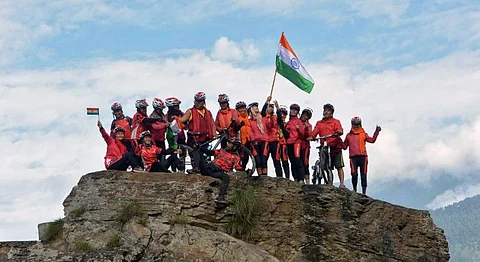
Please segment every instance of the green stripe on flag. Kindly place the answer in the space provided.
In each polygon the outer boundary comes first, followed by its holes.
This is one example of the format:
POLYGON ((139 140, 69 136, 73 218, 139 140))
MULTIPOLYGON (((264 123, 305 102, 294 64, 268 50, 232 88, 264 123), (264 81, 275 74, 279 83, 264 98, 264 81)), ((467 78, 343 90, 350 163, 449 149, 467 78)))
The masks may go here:
POLYGON ((99 112, 98 111, 94 112, 88 112, 87 110, 87 115, 99 115, 99 112))
POLYGON ((300 73, 295 70, 289 65, 283 62, 279 57, 280 56, 276 56, 276 63, 277 71, 278 73, 286 78, 295 85, 302 90, 310 94, 313 88, 314 85, 315 84, 303 77, 300 73))

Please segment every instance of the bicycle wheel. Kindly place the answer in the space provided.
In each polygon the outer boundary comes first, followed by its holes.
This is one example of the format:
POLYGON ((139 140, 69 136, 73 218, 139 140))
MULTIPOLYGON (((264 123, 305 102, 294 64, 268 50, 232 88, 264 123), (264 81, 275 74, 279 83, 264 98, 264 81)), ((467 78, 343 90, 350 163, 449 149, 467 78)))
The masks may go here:
POLYGON ((179 158, 182 163, 183 168, 183 172, 186 172, 187 169, 189 169, 193 168, 193 158, 191 157, 191 153, 193 150, 192 148, 186 145, 182 144, 179 145, 179 146, 182 150, 187 152, 187 154, 182 154, 179 158))
POLYGON ((321 177, 319 177, 319 165, 318 167, 319 162, 318 160, 314 163, 316 164, 312 167, 313 171, 312 180, 312 184, 314 185, 318 183, 319 185, 321 182, 321 177))
POLYGON ((256 170, 256 166, 255 159, 253 155, 250 150, 246 147, 242 145, 240 145, 237 150, 237 151, 242 159, 242 161, 246 161, 248 163, 242 163, 242 167, 243 166, 245 171, 250 169, 253 172, 257 171, 256 170))

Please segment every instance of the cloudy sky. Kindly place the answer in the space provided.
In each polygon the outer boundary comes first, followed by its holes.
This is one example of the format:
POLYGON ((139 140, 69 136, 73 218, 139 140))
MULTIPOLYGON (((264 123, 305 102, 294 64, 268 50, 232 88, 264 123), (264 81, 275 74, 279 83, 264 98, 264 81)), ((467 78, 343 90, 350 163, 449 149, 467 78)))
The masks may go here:
POLYGON ((36 224, 62 217, 64 199, 83 174, 102 169, 105 145, 96 127, 96 117, 86 117, 85 107, 99 107, 104 124, 111 122, 110 106, 113 101, 123 102, 127 114, 134 114, 134 99, 175 96, 182 100, 184 109, 190 105, 195 91, 205 91, 208 97, 207 104, 212 110, 217 111, 216 95, 227 92, 233 101, 263 101, 269 92, 280 33, 284 31, 292 46, 316 82, 311 95, 304 93, 281 77, 277 78, 274 96, 281 104, 297 103, 314 108, 314 120, 320 119, 322 105, 327 102, 335 104, 337 116, 348 131, 350 117, 361 116, 367 131, 372 134, 376 124, 383 126, 383 130, 376 144, 367 146, 370 154, 369 189, 371 196, 415 208, 432 209, 447 205, 479 193, 480 145, 480 8, 478 1, 446 0, 413 1, 397 0, 308 1, 296 0, 224 0, 184 1, 162 0, 115 1, 103 0, 26 0, 22 1, 4 0, 0 3, 0 118, 1 123, 0 158, 5 160, 0 177, 0 241, 37 239, 36 224))

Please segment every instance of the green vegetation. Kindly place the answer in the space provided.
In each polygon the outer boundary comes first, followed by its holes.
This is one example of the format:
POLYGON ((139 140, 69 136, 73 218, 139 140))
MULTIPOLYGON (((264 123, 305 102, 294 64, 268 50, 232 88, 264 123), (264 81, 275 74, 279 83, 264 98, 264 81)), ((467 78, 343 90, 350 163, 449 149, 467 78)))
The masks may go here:
POLYGON ((431 211, 431 215, 436 225, 444 230, 449 246, 449 250, 451 258, 450 262, 468 262, 479 261, 480 255, 480 231, 477 229, 480 228, 480 195, 477 195, 441 209, 431 211))
POLYGON ((109 240, 106 245, 106 249, 109 250, 113 250, 113 249, 121 246, 121 240, 120 236, 116 235, 115 235, 111 237, 110 236, 109 240))
POLYGON ((74 218, 76 218, 80 217, 84 214, 86 210, 85 206, 82 206, 77 208, 73 210, 72 210, 71 214, 72 214, 74 218))
POLYGON ((136 223, 141 225, 145 227, 147 226, 148 219, 148 215, 144 214, 141 215, 141 216, 137 218, 136 223))
POLYGON ((189 222, 189 218, 183 215, 178 215, 174 217, 170 221, 172 225, 179 224, 183 224, 181 225, 188 224, 189 222))
MULTIPOLYGON (((125 203, 121 204, 120 209, 117 215, 117 221, 120 225, 122 227, 128 222, 134 218, 136 217, 141 219, 147 216, 146 215, 143 211, 141 205, 135 201, 131 201, 133 202, 125 203)), ((144 222, 146 226, 146 219, 142 219, 144 220, 139 222, 144 222)))
POLYGON ((63 227, 64 223, 63 219, 58 219, 54 221, 49 223, 44 233, 44 235, 41 241, 48 242, 50 242, 56 239, 61 235, 63 231, 63 227))
POLYGON ((74 245, 75 250, 78 251, 88 252, 93 250, 89 243, 84 240, 77 240, 74 245))
POLYGON ((231 201, 231 210, 233 214, 229 219, 227 226, 227 232, 233 236, 241 239, 248 240, 251 238, 259 215, 261 211, 261 206, 259 194, 256 188, 251 186, 247 186, 247 187, 240 189, 235 192, 233 197, 231 201))

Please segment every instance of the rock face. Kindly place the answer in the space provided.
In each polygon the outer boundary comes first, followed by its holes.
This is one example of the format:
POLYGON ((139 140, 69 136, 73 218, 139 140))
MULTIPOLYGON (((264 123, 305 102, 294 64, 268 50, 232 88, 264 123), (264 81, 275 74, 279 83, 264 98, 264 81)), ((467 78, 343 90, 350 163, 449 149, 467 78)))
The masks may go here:
POLYGON ((24 245, 3 243, 0 247, 0 260, 19 261, 266 261, 439 261, 449 261, 448 246, 442 230, 435 226, 428 212, 404 208, 356 194, 349 191, 328 186, 301 185, 287 180, 265 177, 253 177, 248 179, 241 175, 233 175, 228 193, 230 200, 236 189, 252 186, 258 192, 261 208, 255 220, 256 224, 247 242, 228 234, 229 219, 234 215, 231 208, 217 209, 214 200, 218 190, 218 180, 198 175, 164 174, 143 174, 123 172, 104 171, 84 175, 64 202, 65 215, 62 234, 54 241, 47 243, 29 243, 24 245))

